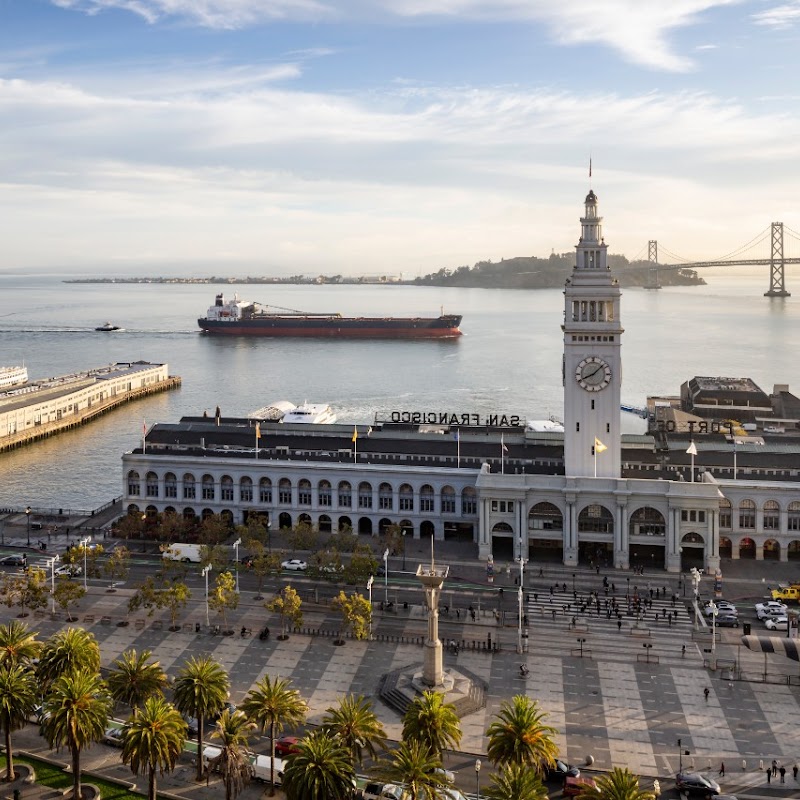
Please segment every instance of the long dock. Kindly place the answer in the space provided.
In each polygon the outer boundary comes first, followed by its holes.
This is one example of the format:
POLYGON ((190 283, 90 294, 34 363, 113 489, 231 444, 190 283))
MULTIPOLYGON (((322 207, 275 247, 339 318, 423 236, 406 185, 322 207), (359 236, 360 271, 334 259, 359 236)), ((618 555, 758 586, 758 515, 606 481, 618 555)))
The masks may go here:
POLYGON ((168 375, 168 365, 145 362, 122 362, 86 372, 51 378, 15 387, 0 394, 0 452, 8 451, 86 424, 122 405, 150 395, 179 388, 181 384, 181 377, 168 375))

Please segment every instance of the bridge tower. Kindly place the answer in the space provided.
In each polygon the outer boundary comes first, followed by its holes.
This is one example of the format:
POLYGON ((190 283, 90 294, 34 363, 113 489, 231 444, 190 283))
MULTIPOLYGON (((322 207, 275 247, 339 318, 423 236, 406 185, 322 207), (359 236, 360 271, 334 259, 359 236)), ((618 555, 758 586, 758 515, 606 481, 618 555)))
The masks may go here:
POLYGON ((658 263, 658 245, 657 240, 648 240, 648 261, 653 265, 650 269, 651 282, 643 287, 646 289, 660 289, 661 285, 659 280, 658 263))
POLYGON ((764 296, 771 297, 787 297, 791 294, 785 289, 784 233, 783 222, 773 222, 771 225, 771 247, 770 270, 770 285, 769 289, 764 296))

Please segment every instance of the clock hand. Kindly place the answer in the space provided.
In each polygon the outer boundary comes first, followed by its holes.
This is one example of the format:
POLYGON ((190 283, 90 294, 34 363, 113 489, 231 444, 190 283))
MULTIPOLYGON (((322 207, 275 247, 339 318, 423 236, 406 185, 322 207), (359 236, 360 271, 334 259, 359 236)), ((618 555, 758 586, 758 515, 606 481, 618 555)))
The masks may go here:
POLYGON ((584 376, 584 379, 588 379, 593 377, 599 373, 600 371, 604 369, 604 365, 598 365, 595 370, 589 373, 584 376))

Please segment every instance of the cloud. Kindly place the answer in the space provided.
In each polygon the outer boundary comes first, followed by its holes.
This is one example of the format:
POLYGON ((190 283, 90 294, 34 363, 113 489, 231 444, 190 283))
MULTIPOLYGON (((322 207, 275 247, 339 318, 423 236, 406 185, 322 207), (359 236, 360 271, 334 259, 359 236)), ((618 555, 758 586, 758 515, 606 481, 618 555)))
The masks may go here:
POLYGON ((601 5, 594 0, 436 0, 256 0, 51 0, 61 7, 95 14, 108 9, 123 9, 139 15, 152 24, 164 19, 184 19, 194 24, 218 29, 235 29, 276 21, 357 22, 412 18, 423 20, 482 21, 489 23, 522 22, 545 25, 556 42, 564 45, 599 44, 615 50, 627 61, 654 69, 680 72, 692 69, 692 60, 675 52, 667 37, 677 29, 697 24, 705 13, 743 0, 605 0, 601 5))
POLYGON ((758 13, 751 16, 755 24, 779 29, 783 29, 792 27, 794 23, 800 20, 800 2, 796 2, 780 5, 758 13))

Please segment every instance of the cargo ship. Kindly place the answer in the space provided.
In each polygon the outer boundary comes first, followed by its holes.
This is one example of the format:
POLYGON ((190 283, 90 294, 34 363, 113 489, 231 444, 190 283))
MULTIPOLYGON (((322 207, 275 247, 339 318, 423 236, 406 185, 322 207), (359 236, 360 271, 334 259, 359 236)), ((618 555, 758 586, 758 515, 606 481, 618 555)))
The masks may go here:
POLYGON ((206 316, 197 320, 204 334, 275 337, 384 338, 388 339, 417 338, 451 338, 460 336, 461 315, 442 314, 437 318, 409 317, 345 317, 338 313, 305 312, 260 305, 254 302, 240 300, 236 294, 232 301, 226 302, 223 294, 217 294, 214 305, 209 308, 206 316))

